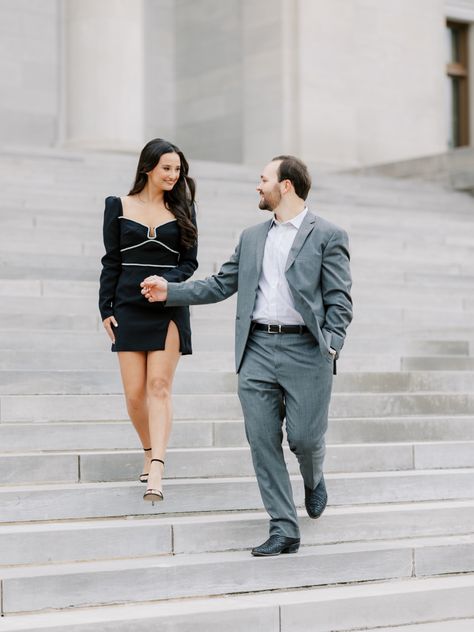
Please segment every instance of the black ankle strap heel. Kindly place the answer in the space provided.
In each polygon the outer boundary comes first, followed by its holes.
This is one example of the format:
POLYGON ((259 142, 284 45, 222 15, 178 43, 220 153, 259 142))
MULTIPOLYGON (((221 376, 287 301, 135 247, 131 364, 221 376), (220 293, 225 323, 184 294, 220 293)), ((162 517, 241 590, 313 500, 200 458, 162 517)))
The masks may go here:
MULTIPOLYGON (((143 483, 147 483, 148 479, 148 473, 142 473, 139 477, 139 482, 143 483)), ((150 448, 144 449, 142 450, 145 452, 151 451, 152 450, 151 446, 150 448)))
MULTIPOLYGON (((143 497, 144 501, 151 501, 153 506, 155 502, 162 501, 164 498, 162 490, 150 488, 146 490, 146 491, 143 497)), ((165 465, 164 461, 160 459, 151 459, 151 463, 155 462, 159 462, 165 465)))

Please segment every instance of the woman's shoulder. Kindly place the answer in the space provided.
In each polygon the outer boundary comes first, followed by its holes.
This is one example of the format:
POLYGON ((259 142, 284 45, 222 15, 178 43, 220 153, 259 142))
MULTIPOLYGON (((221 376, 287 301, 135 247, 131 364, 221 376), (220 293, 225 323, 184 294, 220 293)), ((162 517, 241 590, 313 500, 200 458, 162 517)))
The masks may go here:
POLYGON ((117 215, 121 214, 122 208, 122 202, 120 197, 116 196, 107 196, 105 199, 105 213, 117 215))
POLYGON ((120 197, 114 196, 109 196, 105 198, 104 219, 104 226, 110 226, 115 223, 122 214, 122 208, 121 201, 120 197))
POLYGON ((105 206, 116 206, 120 204, 121 202, 121 197, 112 195, 111 196, 107 196, 105 199, 105 206))

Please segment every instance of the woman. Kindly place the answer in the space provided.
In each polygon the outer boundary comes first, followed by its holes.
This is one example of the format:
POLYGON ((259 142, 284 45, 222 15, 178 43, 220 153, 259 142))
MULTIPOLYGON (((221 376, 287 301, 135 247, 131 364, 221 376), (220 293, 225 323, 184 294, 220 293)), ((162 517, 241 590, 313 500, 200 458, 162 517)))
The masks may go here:
POLYGON ((170 281, 181 282, 191 277, 197 267, 197 232, 194 201, 195 183, 188 175, 188 164, 182 152, 174 145, 162 139, 153 139, 143 149, 139 159, 135 181, 128 195, 124 197, 107 197, 105 204, 103 236, 106 253, 102 259, 103 268, 100 279, 99 306, 104 327, 112 341, 112 350, 118 354, 128 413, 138 434, 145 453, 143 474, 139 478, 140 482, 149 483, 143 499, 154 502, 163 499, 161 480, 163 474, 165 453, 171 429, 172 417, 171 394, 173 378, 180 354, 192 354, 189 307, 166 307, 161 303, 149 303, 141 294, 140 283, 144 277, 157 273, 170 281))

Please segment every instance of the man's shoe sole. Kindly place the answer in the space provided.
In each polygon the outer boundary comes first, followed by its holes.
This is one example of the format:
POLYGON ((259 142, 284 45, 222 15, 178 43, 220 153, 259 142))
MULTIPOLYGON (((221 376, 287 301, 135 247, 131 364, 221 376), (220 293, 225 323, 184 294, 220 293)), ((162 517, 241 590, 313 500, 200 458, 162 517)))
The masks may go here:
POLYGON ((276 553, 263 553, 251 551, 251 554, 256 557, 267 557, 278 556, 282 554, 288 554, 297 553, 299 549, 299 544, 297 545, 291 545, 287 547, 280 552, 276 553))

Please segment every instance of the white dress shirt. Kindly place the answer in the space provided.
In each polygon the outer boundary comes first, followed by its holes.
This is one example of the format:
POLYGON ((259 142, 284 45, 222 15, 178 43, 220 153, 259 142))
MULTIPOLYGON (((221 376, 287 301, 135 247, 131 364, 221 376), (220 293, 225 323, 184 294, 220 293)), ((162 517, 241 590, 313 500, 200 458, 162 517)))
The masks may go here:
POLYGON ((295 308, 293 298, 285 276, 285 268, 289 253, 297 233, 308 211, 306 206, 303 211, 292 219, 284 222, 280 222, 274 218, 266 239, 263 262, 252 319, 256 322, 268 324, 297 325, 305 325, 302 316, 295 308))

